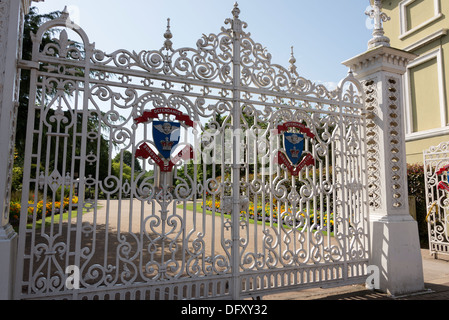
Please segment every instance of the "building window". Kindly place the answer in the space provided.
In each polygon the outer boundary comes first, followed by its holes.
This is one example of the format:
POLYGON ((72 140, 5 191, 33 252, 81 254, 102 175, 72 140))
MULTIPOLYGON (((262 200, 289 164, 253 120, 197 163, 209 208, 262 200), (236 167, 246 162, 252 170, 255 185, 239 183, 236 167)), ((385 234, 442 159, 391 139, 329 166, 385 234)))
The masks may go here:
POLYGON ((409 69, 410 85, 411 83, 410 92, 413 124, 412 122, 412 131, 416 132, 434 129, 441 126, 441 119, 439 95, 437 58, 434 58, 409 69))
POLYGON ((405 80, 405 96, 407 100, 407 107, 406 112, 407 122, 406 124, 407 140, 411 140, 439 135, 448 129, 446 125, 447 114, 446 101, 444 86, 443 65, 442 50, 439 48, 417 59, 408 65, 405 80))
POLYGON ((441 12, 440 0, 404 0, 399 3, 400 17, 400 34, 399 39, 403 40, 402 39, 414 33, 428 25, 433 22, 439 19, 443 16, 441 12))

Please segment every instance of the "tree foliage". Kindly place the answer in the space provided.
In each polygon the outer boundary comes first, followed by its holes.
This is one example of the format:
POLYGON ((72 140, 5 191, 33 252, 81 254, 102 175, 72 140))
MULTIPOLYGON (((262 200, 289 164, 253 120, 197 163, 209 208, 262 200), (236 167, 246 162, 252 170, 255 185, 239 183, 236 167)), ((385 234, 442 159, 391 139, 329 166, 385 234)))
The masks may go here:
MULTIPOLYGON (((104 125, 103 119, 105 112, 95 111, 86 113, 69 110, 61 111, 51 107, 41 106, 46 112, 36 112, 34 127, 38 129, 44 115, 47 120, 53 118, 59 112, 58 116, 71 121, 47 121, 42 127, 41 141, 35 138, 33 140, 33 150, 37 150, 37 143, 41 144, 41 150, 46 150, 49 146, 49 152, 42 152, 40 159, 41 173, 44 169, 42 163, 48 163, 50 168, 55 168, 63 175, 70 170, 70 165, 63 167, 63 157, 70 161, 81 154, 83 141, 78 137, 83 127, 83 122, 87 123, 86 132, 93 133, 94 138, 87 137, 85 147, 85 156, 92 154, 97 156, 97 161, 92 163, 86 162, 85 171, 85 177, 93 177, 102 180, 109 174, 108 165, 112 143, 105 134, 111 129, 104 125), (69 134, 68 138, 60 139, 58 144, 56 139, 47 139, 48 132, 69 134), (47 160, 47 155, 51 156, 47 160)), ((23 166, 28 122, 28 115, 29 105, 33 106, 33 101, 30 100, 31 71, 23 68, 21 75, 15 145, 16 152, 15 167, 23 166)), ((32 7, 24 20, 24 26, 22 59, 31 61, 33 45, 32 35, 37 33, 41 25, 50 20, 57 19, 61 14, 60 10, 44 14, 39 14, 37 8, 32 7)), ((46 90, 36 90, 36 95, 38 100, 52 101, 57 95, 56 89, 46 88, 46 90), (46 95, 45 99, 39 99, 46 95)), ((41 41, 41 50, 47 45, 54 42, 55 37, 61 29, 50 29, 43 34, 41 41)), ((75 178, 80 174, 80 160, 73 161, 75 178)), ((21 178, 21 170, 12 170, 15 174, 14 181, 21 178)), ((72 98, 68 90, 64 94, 68 100, 72 98)), ((84 75, 84 70, 80 69, 76 72, 84 75)), ((14 189, 19 190, 21 186, 17 185, 14 189)), ((82 45, 75 43, 75 47, 82 45)))
MULTIPOLYGON (((17 162, 23 161, 23 157, 25 152, 25 146, 28 111, 30 87, 30 70, 24 69, 21 72, 21 78, 19 96, 19 102, 17 120, 17 125, 15 145, 18 156, 17 162)), ((32 60, 32 50, 33 46, 32 39, 32 34, 36 33, 42 24, 50 20, 58 18, 61 14, 61 11, 56 11, 45 14, 39 14, 36 7, 31 7, 29 13, 25 16, 24 23, 22 58, 24 60, 32 60)), ((49 31, 44 34, 42 40, 42 47, 52 42, 53 32, 49 31)))

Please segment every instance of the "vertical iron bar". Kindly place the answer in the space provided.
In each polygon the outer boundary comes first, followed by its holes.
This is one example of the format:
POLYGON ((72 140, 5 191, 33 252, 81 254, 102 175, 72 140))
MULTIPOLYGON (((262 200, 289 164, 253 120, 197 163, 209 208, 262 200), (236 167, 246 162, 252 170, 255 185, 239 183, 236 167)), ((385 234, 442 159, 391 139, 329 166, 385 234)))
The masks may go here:
MULTIPOLYGON (((90 90, 90 60, 87 58, 91 56, 90 52, 86 52, 86 57, 84 71, 84 89, 82 111, 82 127, 81 131, 82 133, 79 167, 79 183, 77 215, 75 250, 75 266, 82 270, 81 264, 82 236, 83 209, 85 204, 85 183, 86 179, 85 174, 86 155, 87 145, 87 139, 86 135, 88 130, 89 106, 90 90)), ((74 290, 72 299, 77 300, 78 294, 77 290, 74 290)), ((101 130, 101 125, 99 125, 99 130, 101 130)), ((92 248, 95 252, 95 247, 92 248)))
POLYGON ((240 74, 241 70, 240 61, 240 36, 241 22, 238 18, 238 14, 234 14, 233 29, 233 109, 232 113, 233 123, 232 145, 233 150, 232 155, 232 252, 232 289, 231 293, 233 300, 239 300, 241 287, 239 273, 240 258, 239 249, 239 226, 240 204, 240 158, 239 154, 240 150, 240 92, 240 74))

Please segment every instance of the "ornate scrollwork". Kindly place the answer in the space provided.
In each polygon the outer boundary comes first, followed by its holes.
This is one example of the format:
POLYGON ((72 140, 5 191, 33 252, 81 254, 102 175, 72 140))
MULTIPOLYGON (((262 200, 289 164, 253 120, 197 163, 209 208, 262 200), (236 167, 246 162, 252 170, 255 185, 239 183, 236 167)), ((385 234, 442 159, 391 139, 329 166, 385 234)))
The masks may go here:
MULTIPOLYGON (((218 296, 218 281, 222 287, 222 296, 229 296, 230 278, 238 272, 243 276, 260 271, 309 270, 331 263, 349 263, 365 259, 367 230, 363 226, 366 212, 361 207, 360 182, 364 172, 350 170, 363 160, 363 103, 360 85, 350 73, 333 92, 298 75, 293 52, 288 69, 273 63, 271 54, 245 31, 246 23, 240 20, 240 9, 236 6, 220 33, 201 36, 194 48, 175 48, 176 39, 168 24, 162 49, 137 52, 124 50, 107 53, 95 48, 81 29, 75 30, 82 39, 80 44, 72 42, 63 31, 53 43, 41 48, 39 36, 49 28, 66 26, 64 18, 45 24, 36 37, 37 77, 36 100, 31 103, 36 123, 49 129, 47 138, 40 129, 33 133, 31 144, 40 141, 36 153, 27 160, 39 169, 42 161, 46 172, 36 171, 36 177, 25 177, 31 191, 36 185, 50 198, 64 186, 74 186, 70 196, 78 195, 79 204, 71 203, 71 220, 52 224, 41 232, 45 239, 53 239, 58 228, 65 229, 68 242, 48 240, 29 247, 30 292, 43 295, 64 290, 64 264, 75 263, 80 266, 82 292, 100 292, 102 287, 134 290, 159 285, 178 286, 176 295, 218 296), (302 149, 316 164, 299 168, 293 175, 287 168, 288 163, 279 164, 273 160, 276 153, 286 150, 285 133, 299 133, 298 127, 307 132, 302 149), (195 143, 196 158, 173 157, 179 149, 170 150, 168 159, 157 153, 155 122, 168 122, 179 129, 178 149, 195 143), (290 120, 298 125, 281 134, 273 132, 290 120), (157 156, 146 158, 137 156, 145 146, 157 156), (205 282, 197 291, 190 284, 196 280, 205 282), (353 202, 342 203, 343 194, 351 195, 353 202), (41 143, 48 138, 48 146, 41 143)), ((158 292, 150 298, 162 298, 174 292, 158 292)), ((35 210, 37 203, 29 206, 35 210)))

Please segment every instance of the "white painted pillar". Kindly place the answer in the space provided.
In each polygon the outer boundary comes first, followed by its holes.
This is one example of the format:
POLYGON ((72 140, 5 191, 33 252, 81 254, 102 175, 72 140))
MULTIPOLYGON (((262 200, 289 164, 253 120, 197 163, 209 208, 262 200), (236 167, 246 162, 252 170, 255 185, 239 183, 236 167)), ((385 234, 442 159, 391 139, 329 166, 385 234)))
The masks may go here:
POLYGON ((342 63, 351 69, 357 79, 363 83, 365 104, 367 109, 368 179, 369 184, 371 253, 370 258, 370 264, 379 267, 380 273, 380 290, 393 296, 404 295, 424 290, 423 270, 417 222, 409 215, 405 142, 405 119, 403 101, 402 79, 408 63, 416 58, 416 55, 396 49, 390 47, 388 38, 383 35, 381 21, 388 21, 388 17, 381 11, 380 1, 376 1, 372 12, 366 12, 376 20, 376 27, 373 33, 373 37, 370 41, 368 51, 342 63))
POLYGON ((9 208, 14 147, 20 72, 17 67, 17 61, 21 58, 23 26, 24 16, 28 11, 30 6, 31 0, 1 0, 0 3, 0 300, 11 299, 12 293, 14 274, 14 269, 16 257, 17 235, 9 223, 9 208))

